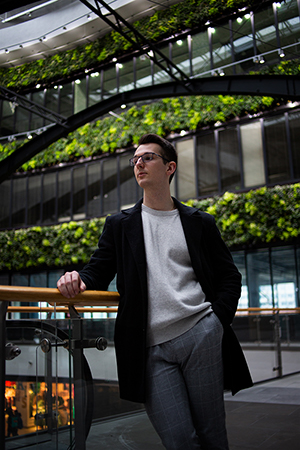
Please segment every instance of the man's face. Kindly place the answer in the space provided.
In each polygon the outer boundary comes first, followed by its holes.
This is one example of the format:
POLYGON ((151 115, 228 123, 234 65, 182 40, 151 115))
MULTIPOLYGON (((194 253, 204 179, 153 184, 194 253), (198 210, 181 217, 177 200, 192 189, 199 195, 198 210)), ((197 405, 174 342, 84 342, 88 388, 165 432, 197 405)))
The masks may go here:
MULTIPOLYGON (((156 155, 153 155, 153 160, 144 162, 140 157, 134 167, 134 173, 137 181, 140 187, 144 189, 151 186, 159 187, 167 181, 168 182, 169 177, 168 172, 169 162, 165 163, 165 161, 160 157, 156 155)), ((158 144, 152 143, 147 144, 143 144, 138 147, 134 155, 135 157, 139 156, 143 156, 147 153, 155 153, 162 156, 161 148, 158 144)))

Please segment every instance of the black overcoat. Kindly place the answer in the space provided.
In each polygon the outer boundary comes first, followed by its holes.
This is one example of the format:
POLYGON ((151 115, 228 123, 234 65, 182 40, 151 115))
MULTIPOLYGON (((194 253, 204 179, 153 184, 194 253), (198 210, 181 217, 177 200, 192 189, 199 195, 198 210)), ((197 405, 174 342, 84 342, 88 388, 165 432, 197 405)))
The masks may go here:
MULTIPOLYGON (((107 290, 109 284, 117 273, 117 289, 120 295, 120 299, 115 328, 115 344, 120 392, 121 398, 137 402, 145 402, 145 371, 146 349, 147 307, 147 285, 146 262, 141 213, 142 199, 134 207, 123 211, 115 215, 107 217, 103 231, 99 240, 98 248, 80 274, 88 289, 99 290, 107 290)), ((175 206, 178 208, 191 260, 192 266, 206 296, 206 300, 212 303, 212 308, 224 326, 223 349, 224 373, 225 389, 231 389, 233 395, 241 389, 252 386, 251 377, 241 348, 231 326, 236 311, 241 289, 241 276, 233 262, 231 255, 221 237, 213 216, 182 204, 174 198, 175 206)))

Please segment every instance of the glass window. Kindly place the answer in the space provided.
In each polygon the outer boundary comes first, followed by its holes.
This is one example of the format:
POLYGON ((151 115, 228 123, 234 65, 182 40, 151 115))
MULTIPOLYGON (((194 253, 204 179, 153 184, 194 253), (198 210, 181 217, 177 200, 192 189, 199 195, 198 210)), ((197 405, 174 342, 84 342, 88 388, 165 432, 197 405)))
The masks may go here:
MULTIPOLYGON (((154 83, 156 84, 160 84, 165 83, 171 81, 171 78, 165 70, 164 70, 156 64, 154 62, 154 83)), ((161 53, 163 53, 169 60, 170 58, 170 53, 169 46, 160 49, 161 53)), ((161 62, 162 66, 166 68, 168 67, 168 64, 164 61, 162 59, 159 55, 157 55, 157 59, 161 62)), ((176 75, 175 73, 175 69, 172 68, 172 72, 176 75)))
MULTIPOLYGON (((29 128, 30 112, 26 110, 21 107, 16 107, 16 117, 15 132, 17 133, 21 133, 29 130, 29 128)), ((29 98, 29 94, 27 94, 25 98, 29 98)))
POLYGON ((192 36, 192 60, 193 74, 196 75, 205 72, 209 71, 211 66, 210 57, 209 45, 208 36, 208 31, 203 32, 199 33, 192 36))
POLYGON ((248 124, 242 125, 240 126, 241 140, 243 160, 244 182, 244 187, 251 187, 261 185, 266 183, 265 177, 263 153, 263 148, 261 130, 261 125, 259 121, 255 121, 248 124))
POLYGON ((88 91, 88 106, 91 106, 101 101, 101 74, 98 72, 94 72, 89 76, 88 91))
POLYGON ((219 192, 218 185, 218 171, 217 167, 216 146, 214 133, 213 133, 197 137, 197 150, 196 148, 197 156, 198 187, 199 196, 207 196, 215 194, 219 192))
POLYGON ((284 54, 287 59, 293 59, 295 55, 299 55, 300 47, 300 30, 299 11, 297 3, 295 0, 285 0, 284 2, 280 3, 280 7, 277 7, 278 25, 280 40, 281 48, 288 46, 292 46, 284 49, 284 54))
MULTIPOLYGON (((30 128, 33 130, 43 127, 44 123, 44 118, 39 116, 36 114, 32 114, 31 117, 30 128)), ((45 96, 44 91, 37 91, 39 92, 34 92, 32 95, 32 101, 38 105, 40 106, 44 106, 44 102, 45 96)))
POLYGON ((195 160, 194 143, 193 139, 189 139, 177 143, 176 146, 178 157, 177 182, 178 192, 178 196, 180 200, 187 200, 196 197, 196 188, 195 165, 195 160))
POLYGON ((16 228, 21 227, 26 225, 25 221, 26 203, 26 194, 27 178, 23 177, 21 178, 15 178, 13 181, 13 185, 12 208, 12 226, 16 228))
POLYGON ((151 61, 146 55, 142 55, 136 58, 136 87, 138 88, 140 87, 152 85, 151 63, 151 61))
POLYGON ((88 176, 87 174, 88 194, 87 192, 88 198, 87 213, 88 217, 98 217, 101 213, 101 166, 100 162, 88 165, 88 176))
POLYGON ((10 211, 11 189, 11 180, 6 180, 0 184, 0 199, 1 197, 0 206, 0 228, 7 228, 9 227, 10 219, 10 211))
MULTIPOLYGON (((58 113, 58 89, 50 88, 52 89, 47 89, 46 92, 45 105, 48 110, 58 113)), ((44 123, 48 124, 52 122, 51 121, 47 121, 44 123)))
POLYGON ((255 63, 253 62, 254 52, 254 44, 252 31, 250 14, 243 16, 239 17, 231 22, 232 29, 233 41, 234 59, 238 64, 235 65, 235 69, 236 73, 240 73, 247 72, 255 68, 255 63))
POLYGON ((86 78, 82 79, 75 80, 74 85, 74 115, 87 107, 87 87, 86 78))
POLYGON ((293 308, 297 306, 296 299, 297 282, 296 275, 295 265, 294 248, 273 248, 271 252, 272 270, 273 275, 274 295, 275 307, 284 308, 293 308))
POLYGON ((86 217, 85 212, 85 199, 86 177, 86 167, 84 166, 73 169, 73 220, 81 220, 86 217))
POLYGON ((73 87, 72 83, 70 83, 59 87, 60 105, 60 114, 65 117, 70 117, 73 113, 73 87))
POLYGON ((289 126, 291 143, 293 163, 294 175, 295 179, 300 177, 300 154, 299 150, 300 134, 300 112, 296 112, 288 114, 289 126))
MULTIPOLYGON (((179 39, 175 42, 172 45, 172 61, 177 65, 179 69, 187 75, 190 76, 190 60, 189 56, 188 39, 186 36, 185 38, 179 39)), ((180 75, 177 76, 180 77, 180 75)))
POLYGON ((268 169, 268 183, 274 183, 290 179, 287 141, 285 121, 285 116, 277 116, 272 118, 264 120, 264 124, 266 148, 268 169))
MULTIPOLYGON (((211 34, 212 38, 213 58, 213 67, 216 68, 227 65, 232 63, 232 58, 230 38, 230 31, 228 27, 219 27, 211 34)), ((232 67, 224 69, 226 70, 226 75, 232 75, 233 71, 232 67)))
POLYGON ((137 199, 137 188, 136 181, 134 176, 133 169, 129 164, 129 158, 134 154, 126 154, 121 156, 120 157, 120 186, 121 204, 121 208, 129 207, 136 203, 137 199))
POLYGON ((71 193, 71 172, 69 169, 62 171, 58 171, 58 221, 60 222, 69 221, 71 217, 70 205, 71 193))
POLYGON ((117 158, 110 158, 103 162, 103 213, 107 214, 118 211, 118 187, 117 164, 117 158))
POLYGON ((9 276, 9 274, 1 273, 0 274, 0 285, 4 286, 5 285, 10 285, 9 276))
POLYGON ((133 66, 133 62, 131 59, 131 61, 123 63, 119 63, 118 65, 119 75, 119 92, 122 92, 135 89, 134 88, 134 79, 133 66))
POLYGON ((16 107, 14 103, 6 101, 2 101, 2 107, 1 128, 1 134, 2 136, 6 136, 10 135, 14 133, 14 118, 15 120, 14 114, 16 107))
POLYGON ((116 70, 115 66, 111 68, 103 71, 103 99, 107 99, 113 95, 117 94, 117 85, 116 70))
POLYGON ((278 62, 278 47, 276 35, 275 22, 274 14, 272 7, 265 10, 254 14, 255 33, 256 44, 258 55, 275 50, 271 53, 264 55, 264 60, 269 63, 274 63, 278 62))
POLYGON ((253 252, 246 254, 246 261, 249 295, 249 307, 255 307, 270 308, 274 307, 271 282, 269 259, 269 254, 268 250, 258 250, 260 251, 253 252))
POLYGON ((41 175, 36 175, 34 176, 28 177, 28 204, 27 209, 28 207, 27 225, 35 225, 40 223, 41 201, 41 175))
POLYGON ((47 224, 56 222, 56 203, 57 199, 56 186, 57 175, 56 172, 51 172, 43 175, 43 220, 43 224, 47 224))
POLYGON ((229 128, 219 132, 219 151, 220 159, 221 181, 221 186, 222 190, 230 190, 241 189, 240 164, 239 150, 238 141, 238 137, 236 128, 229 128))
POLYGON ((245 256, 244 252, 233 252, 232 255, 234 262, 242 276, 242 290, 240 300, 239 298, 238 308, 248 308, 249 306, 248 289, 246 271, 245 260, 245 256))

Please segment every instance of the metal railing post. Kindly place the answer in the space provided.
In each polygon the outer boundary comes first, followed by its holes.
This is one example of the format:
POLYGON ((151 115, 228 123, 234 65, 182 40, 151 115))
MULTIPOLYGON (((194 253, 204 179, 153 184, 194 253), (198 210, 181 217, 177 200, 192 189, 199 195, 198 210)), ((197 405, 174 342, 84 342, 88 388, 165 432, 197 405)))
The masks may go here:
POLYGON ((4 301, 0 301, 0 315, 1 319, 0 344, 1 357, 0 380, 0 390, 1 388, 0 397, 0 448, 5 450, 5 377, 6 361, 5 357, 6 351, 5 352, 6 340, 6 324, 5 324, 7 308, 8 303, 4 301))

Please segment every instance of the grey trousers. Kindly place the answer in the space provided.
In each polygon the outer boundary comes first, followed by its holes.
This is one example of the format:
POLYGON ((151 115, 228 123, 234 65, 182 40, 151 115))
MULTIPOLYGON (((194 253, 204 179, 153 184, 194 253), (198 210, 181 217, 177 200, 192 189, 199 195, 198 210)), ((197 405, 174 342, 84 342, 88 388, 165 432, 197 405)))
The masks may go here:
POLYGON ((222 338, 223 334, 223 328, 217 316, 212 312, 199 321, 193 328, 182 335, 170 341, 149 348, 147 358, 147 390, 145 407, 150 420, 167 450, 194 450, 198 449, 228 450, 223 392, 222 338))

